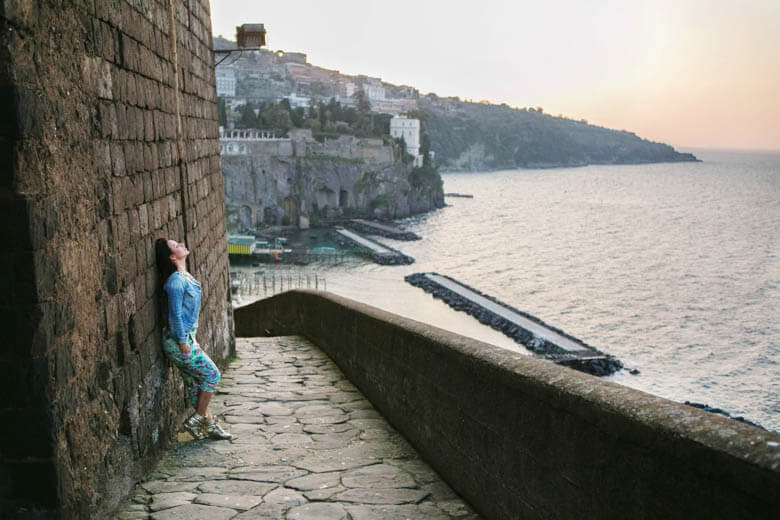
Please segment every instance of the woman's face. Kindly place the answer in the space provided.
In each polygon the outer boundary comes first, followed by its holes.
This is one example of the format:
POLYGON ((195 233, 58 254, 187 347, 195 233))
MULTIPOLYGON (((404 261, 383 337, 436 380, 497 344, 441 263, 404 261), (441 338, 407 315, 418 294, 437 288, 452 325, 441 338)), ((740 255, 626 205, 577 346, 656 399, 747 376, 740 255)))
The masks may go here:
POLYGON ((170 257, 173 261, 185 259, 189 252, 189 251, 183 243, 180 243, 173 240, 167 240, 167 245, 171 251, 171 255, 170 257))

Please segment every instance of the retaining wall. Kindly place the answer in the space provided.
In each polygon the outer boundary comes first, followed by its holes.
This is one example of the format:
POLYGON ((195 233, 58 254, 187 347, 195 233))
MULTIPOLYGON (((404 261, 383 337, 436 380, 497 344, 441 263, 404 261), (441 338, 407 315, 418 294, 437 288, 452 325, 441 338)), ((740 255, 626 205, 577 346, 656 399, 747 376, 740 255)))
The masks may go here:
POLYGON ((164 359, 160 344, 161 326, 153 241, 162 235, 186 242, 192 252, 188 267, 204 285, 199 339, 219 364, 228 359, 233 345, 224 215, 224 190, 219 155, 217 110, 208 0, 74 0, 0 1, 0 316, 4 336, 0 343, 0 518, 25 514, 69 518, 100 518, 129 491, 175 432, 185 408, 181 377, 164 359))
POLYGON ((321 347, 372 402, 442 476, 487 519, 548 518, 773 518, 780 509, 780 435, 654 396, 541 360, 521 355, 327 293, 298 289, 234 310, 237 336, 303 335, 321 347))

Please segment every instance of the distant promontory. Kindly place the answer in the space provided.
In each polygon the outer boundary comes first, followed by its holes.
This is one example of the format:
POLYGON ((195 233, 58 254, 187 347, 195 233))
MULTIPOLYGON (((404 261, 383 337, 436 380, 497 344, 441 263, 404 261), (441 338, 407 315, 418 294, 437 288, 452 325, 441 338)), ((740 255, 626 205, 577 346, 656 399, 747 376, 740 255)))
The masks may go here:
POLYGON ((559 116, 555 117, 544 113, 541 108, 516 109, 508 106, 462 101, 457 98, 442 98, 429 94, 418 98, 418 109, 427 115, 427 127, 431 149, 435 151, 437 163, 446 171, 478 171, 502 169, 569 167, 596 164, 641 164, 646 163, 698 161, 693 154, 677 152, 670 145, 645 140, 631 132, 614 130, 559 116))

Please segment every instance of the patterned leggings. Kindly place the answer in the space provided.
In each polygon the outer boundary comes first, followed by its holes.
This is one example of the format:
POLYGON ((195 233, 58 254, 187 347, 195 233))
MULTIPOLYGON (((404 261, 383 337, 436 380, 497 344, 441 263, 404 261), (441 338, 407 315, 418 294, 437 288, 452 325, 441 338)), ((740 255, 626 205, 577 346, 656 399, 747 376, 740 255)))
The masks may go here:
POLYGON ((187 334, 187 342, 190 347, 190 354, 182 353, 176 340, 170 335, 170 331, 166 327, 163 331, 163 350, 172 363, 179 368, 187 388, 191 404, 196 407, 198 391, 213 392, 221 377, 220 373, 216 365, 200 347, 195 338, 197 327, 187 334))

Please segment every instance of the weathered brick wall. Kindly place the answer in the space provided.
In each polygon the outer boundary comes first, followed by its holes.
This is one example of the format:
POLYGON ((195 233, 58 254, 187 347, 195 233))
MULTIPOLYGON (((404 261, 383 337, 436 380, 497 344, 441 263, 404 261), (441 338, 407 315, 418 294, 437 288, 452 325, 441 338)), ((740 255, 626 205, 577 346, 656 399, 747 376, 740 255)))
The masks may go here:
POLYGON ((217 113, 208 0, 4 0, 0 2, 0 250, 0 314, 5 337, 0 342, 0 422, 0 516, 22 505, 54 510, 64 518, 100 516, 124 495, 176 430, 185 408, 181 378, 167 363, 160 348, 161 321, 153 242, 162 235, 186 242, 192 251, 189 268, 204 285, 199 340, 218 363, 226 361, 233 347, 225 230, 223 178, 220 170, 217 113))

